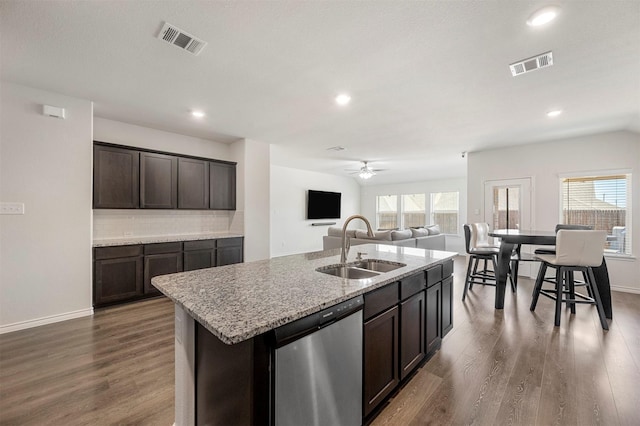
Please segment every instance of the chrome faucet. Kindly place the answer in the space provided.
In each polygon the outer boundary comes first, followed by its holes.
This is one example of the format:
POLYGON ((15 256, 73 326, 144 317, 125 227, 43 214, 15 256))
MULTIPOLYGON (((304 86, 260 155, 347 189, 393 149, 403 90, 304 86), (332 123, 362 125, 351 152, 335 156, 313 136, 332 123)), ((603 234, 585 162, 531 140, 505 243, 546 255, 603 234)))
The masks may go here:
POLYGON ((340 263, 345 264, 348 253, 350 246, 350 239, 346 236, 347 228, 348 224, 354 219, 360 219, 366 223, 367 229, 367 233, 369 237, 375 237, 371 226, 368 220, 364 216, 360 215, 353 215, 347 218, 343 226, 342 233, 341 256, 340 263))

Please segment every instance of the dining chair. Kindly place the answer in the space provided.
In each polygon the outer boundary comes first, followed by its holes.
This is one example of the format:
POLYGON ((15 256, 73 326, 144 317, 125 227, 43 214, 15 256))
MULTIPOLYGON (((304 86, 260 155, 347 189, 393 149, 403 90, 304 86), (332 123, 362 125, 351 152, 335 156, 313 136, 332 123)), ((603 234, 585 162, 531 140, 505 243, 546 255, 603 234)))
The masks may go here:
MULTIPOLYGON (((500 246, 500 242, 491 241, 489 234, 490 229, 488 223, 473 223, 471 225, 476 232, 472 232, 472 237, 471 246, 478 248, 487 248, 491 249, 495 248, 499 250, 500 246)), ((517 278, 519 263, 520 261, 529 260, 533 260, 520 254, 520 245, 517 245, 514 249, 512 253, 508 275, 513 291, 517 288, 517 278)))
MULTIPOLYGON (((496 286, 497 256, 500 248, 490 243, 488 236, 488 224, 484 223, 474 223, 472 224, 464 224, 463 226, 465 237, 465 250, 469 257, 469 261, 467 269, 462 300, 465 301, 468 290, 471 290, 474 284, 491 285, 496 286), (489 263, 490 261, 493 269, 489 269, 489 263), (484 263, 480 267, 480 261, 484 263)), ((515 293, 515 287, 512 280, 512 289, 515 293)))
POLYGON ((575 305, 579 303, 596 305, 600 320, 603 329, 608 330, 608 326, 593 272, 593 268, 601 265, 604 253, 604 247, 606 240, 606 231, 560 229, 556 236, 556 254, 538 254, 538 258, 542 263, 535 283, 530 310, 535 311, 539 297, 543 295, 555 300, 555 326, 560 326, 561 306, 564 301, 571 308, 571 313, 575 314, 575 305), (589 290, 588 295, 575 292, 575 285, 572 274, 566 272, 581 271, 586 279, 586 285, 589 290), (556 271, 553 290, 544 289, 545 275, 547 268, 554 268, 556 271))

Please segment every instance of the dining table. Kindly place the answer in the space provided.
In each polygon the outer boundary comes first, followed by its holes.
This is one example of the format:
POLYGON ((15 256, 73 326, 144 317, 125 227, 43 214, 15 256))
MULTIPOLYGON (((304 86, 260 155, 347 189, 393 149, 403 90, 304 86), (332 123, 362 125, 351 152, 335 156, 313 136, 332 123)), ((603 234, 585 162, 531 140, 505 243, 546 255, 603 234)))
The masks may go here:
MULTIPOLYGON (((510 264, 513 255, 514 249, 521 245, 556 245, 556 231, 536 230, 506 229, 498 229, 493 231, 489 232, 490 236, 500 239, 500 247, 497 262, 497 272, 495 302, 495 309, 504 309, 504 304, 505 292, 510 264)), ((612 319, 612 312, 610 282, 606 262, 604 256, 600 266, 593 268, 596 284, 603 306, 606 318, 612 319)))

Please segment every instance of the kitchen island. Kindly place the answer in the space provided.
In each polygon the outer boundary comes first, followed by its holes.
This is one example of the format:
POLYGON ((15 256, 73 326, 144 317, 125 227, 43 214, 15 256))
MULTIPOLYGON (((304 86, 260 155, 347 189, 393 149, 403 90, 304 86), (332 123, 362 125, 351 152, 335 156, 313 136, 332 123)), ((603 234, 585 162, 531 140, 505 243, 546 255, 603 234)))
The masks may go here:
MULTIPOLYGON (((452 258, 456 253, 374 244, 357 246, 357 251, 366 253, 365 258, 405 264, 395 270, 363 279, 349 279, 318 272, 317 268, 339 263, 339 250, 334 250, 287 256, 272 259, 155 277, 151 283, 175 302, 176 311, 176 425, 205 424, 273 424, 274 329, 310 316, 322 310, 364 295, 364 401, 363 417, 375 415, 374 410, 409 373, 402 361, 408 358, 412 369, 439 345, 440 338, 451 328, 451 288, 452 258), (378 391, 367 378, 367 324, 387 318, 392 318, 390 360, 393 379, 378 391), (412 327, 407 327, 409 320, 402 321, 403 307, 408 316, 414 312, 420 320, 412 327), (403 343, 421 353, 409 359, 402 347, 403 343), (431 305, 434 321, 428 321, 431 305), (415 339, 407 340, 410 334, 416 335, 415 339)), ((372 334, 369 343, 377 342, 380 336, 372 334)), ((354 261, 356 249, 347 261, 354 261)))

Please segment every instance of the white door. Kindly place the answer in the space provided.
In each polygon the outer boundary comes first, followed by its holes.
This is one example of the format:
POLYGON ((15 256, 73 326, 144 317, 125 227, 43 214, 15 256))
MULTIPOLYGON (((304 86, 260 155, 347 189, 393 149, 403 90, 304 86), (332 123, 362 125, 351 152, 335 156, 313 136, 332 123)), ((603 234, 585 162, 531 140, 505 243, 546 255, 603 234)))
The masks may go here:
MULTIPOLYGON (((497 229, 533 229, 532 217, 531 213, 532 209, 532 178, 517 178, 519 179, 497 180, 493 180, 485 181, 484 188, 484 219, 489 225, 492 230, 497 229)), ((531 262, 521 262, 519 268, 519 275, 531 277, 531 262)), ((527 245, 522 245, 521 253, 531 253, 532 247, 527 245)), ((533 269, 537 273, 537 267, 533 269)))

